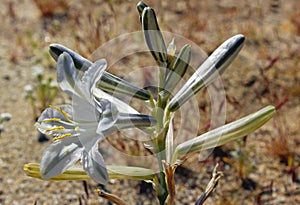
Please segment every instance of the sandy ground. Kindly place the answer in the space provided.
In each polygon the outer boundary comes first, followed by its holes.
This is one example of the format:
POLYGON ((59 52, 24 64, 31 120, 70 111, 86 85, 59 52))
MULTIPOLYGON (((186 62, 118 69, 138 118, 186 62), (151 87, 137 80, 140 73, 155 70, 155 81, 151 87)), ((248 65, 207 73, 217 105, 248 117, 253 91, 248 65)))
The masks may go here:
MULTIPOLYGON (((225 174, 213 195, 206 204, 300 204, 299 173, 300 151, 299 125, 300 109, 299 105, 300 83, 299 63, 300 57, 300 9, 298 0, 238 1, 233 0, 211 1, 191 1, 152 1, 147 3, 156 10, 162 30, 177 33, 194 42, 207 53, 212 52, 218 45, 231 36, 240 33, 246 35, 247 41, 239 56, 228 71, 224 73, 222 80, 227 96, 226 119, 231 121, 269 104, 280 107, 275 118, 260 130, 248 136, 246 145, 230 144, 221 149, 228 154, 221 162, 221 170, 225 174), (250 179, 257 185, 251 190, 242 183, 250 179), (289 164, 283 163, 289 158, 289 164)), ((98 0, 82 1, 77 0, 67 4, 69 8, 59 8, 59 5, 54 5, 57 9, 51 17, 44 17, 33 0, 3 0, 0 5, 1 28, 0 49, 0 113, 9 112, 13 118, 4 124, 5 130, 0 136, 0 204, 41 204, 80 204, 78 199, 86 197, 82 182, 48 182, 26 177, 22 169, 24 164, 30 162, 40 162, 42 151, 52 142, 38 143, 37 138, 37 131, 33 128, 35 117, 28 101, 23 98, 25 94, 23 87, 28 84, 37 85, 36 80, 32 74, 32 67, 36 65, 44 66, 46 75, 55 77, 55 63, 47 53, 49 43, 55 42, 63 44, 87 57, 101 44, 122 34, 140 30, 136 6, 137 1, 103 1, 98 0)), ((178 204, 194 204, 209 180, 215 162, 225 156, 225 154, 215 157, 211 156, 206 162, 199 162, 197 156, 185 163, 176 176, 178 204)), ((114 180, 105 188, 118 195, 130 204, 158 204, 150 188, 136 181, 114 180)), ((209 103, 204 91, 198 99, 203 119, 199 133, 204 131, 209 118, 209 103)), ((89 197, 87 204, 107 204, 108 202, 97 197, 94 191, 96 184, 88 181, 89 197)), ((112 66, 110 71, 124 77, 128 71, 126 67, 119 70, 112 66)), ((143 60, 135 62, 143 65, 143 60)), ((61 95, 56 102, 61 100, 61 95)))

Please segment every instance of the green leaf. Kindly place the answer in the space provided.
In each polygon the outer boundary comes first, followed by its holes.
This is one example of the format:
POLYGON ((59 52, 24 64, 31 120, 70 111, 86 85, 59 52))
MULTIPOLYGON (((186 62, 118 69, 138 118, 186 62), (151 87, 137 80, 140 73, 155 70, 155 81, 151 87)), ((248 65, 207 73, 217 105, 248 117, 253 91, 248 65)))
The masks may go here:
MULTIPOLYGON (((127 81, 120 78, 108 72, 104 71, 104 72, 100 80, 97 84, 97 87, 102 90, 110 94, 119 95, 126 95, 134 97, 143 100, 148 100, 150 99, 150 95, 149 91, 139 88, 131 84, 127 81)), ((50 47, 50 53, 53 58, 57 61, 58 57, 64 52, 68 53, 70 55, 74 62, 76 68, 82 71, 86 71, 92 64, 92 62, 86 59, 77 53, 66 47, 62 45, 58 44, 51 44, 50 47)))
POLYGON ((270 119, 272 118, 275 113, 275 106, 268 106, 258 111, 240 119, 220 127, 180 144, 175 149, 172 161, 172 164, 178 163, 188 155, 193 153, 223 145, 230 142, 234 141, 251 133, 262 126, 264 124, 270 119))
POLYGON ((172 99, 168 104, 168 108, 171 112, 175 111, 193 96, 204 87, 212 83, 219 75, 223 73, 228 66, 235 58, 241 49, 244 43, 245 39, 243 35, 239 34, 232 37, 227 40, 216 49, 205 61, 190 78, 174 97, 172 99))

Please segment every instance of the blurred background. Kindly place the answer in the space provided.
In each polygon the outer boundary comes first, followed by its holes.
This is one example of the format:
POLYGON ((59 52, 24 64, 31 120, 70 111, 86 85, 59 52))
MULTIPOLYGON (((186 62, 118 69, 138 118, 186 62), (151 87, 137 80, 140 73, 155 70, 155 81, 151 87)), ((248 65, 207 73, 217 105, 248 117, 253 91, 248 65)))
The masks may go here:
MULTIPOLYGON (((224 175, 212 197, 208 199, 206 204, 300 204, 299 176, 300 148, 299 124, 300 110, 299 102, 300 88, 300 3, 296 0, 260 0, 250 1, 226 0, 212 1, 206 0, 168 1, 144 1, 155 10, 161 30, 178 34, 194 42, 208 55, 225 40, 238 33, 244 34, 247 40, 240 54, 227 71, 222 76, 222 82, 226 92, 226 112, 226 121, 230 122, 257 110, 262 107, 272 103, 278 110, 276 116, 264 127, 240 141, 215 149, 208 159, 202 160, 198 154, 176 171, 177 195, 178 204, 194 204, 208 183, 214 165, 219 162, 224 175)), ((72 49, 87 58, 102 44, 121 35, 141 30, 135 0, 88 0, 84 1, 48 0, 2 0, 0 6, 1 27, 0 32, 0 113, 9 113, 13 116, 10 121, 1 123, 0 142, 0 204, 57 204, 110 204, 106 201, 98 198, 94 190, 97 185, 92 182, 48 182, 26 177, 22 169, 25 163, 40 161, 42 152, 51 141, 36 132, 34 124, 41 111, 50 104, 60 104, 68 101, 67 96, 60 92, 56 84, 55 62, 48 53, 48 46, 52 43, 60 43, 72 49)), ((118 195, 130 204, 158 204, 150 184, 133 181, 120 180, 111 180, 105 189, 118 195)), ((198 134, 208 131, 210 124, 210 104, 207 90, 202 90, 199 95, 198 102, 201 118, 198 134)), ((107 140, 125 152, 144 152, 141 144, 134 142, 125 143, 115 136, 107 140)), ((121 77, 125 77, 128 67, 110 66, 109 71, 121 77)), ((148 76, 146 72, 141 80, 146 81, 148 76)), ((137 60, 136 64, 143 64, 142 60, 137 60)), ((190 76, 194 71, 187 71, 190 76)))

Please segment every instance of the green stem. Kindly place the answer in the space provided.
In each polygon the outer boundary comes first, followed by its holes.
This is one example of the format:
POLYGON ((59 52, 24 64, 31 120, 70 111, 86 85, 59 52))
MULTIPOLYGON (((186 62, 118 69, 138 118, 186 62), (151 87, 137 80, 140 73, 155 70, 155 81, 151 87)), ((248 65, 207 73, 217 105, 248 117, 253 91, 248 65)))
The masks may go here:
POLYGON ((161 192, 159 193, 158 194, 158 198, 160 202, 161 205, 164 205, 166 199, 168 195, 167 187, 165 179, 165 176, 163 164, 163 160, 166 160, 165 151, 165 132, 163 128, 164 126, 164 113, 165 103, 163 103, 161 98, 159 94, 158 96, 158 100, 156 112, 157 126, 157 135, 155 138, 155 143, 158 150, 157 154, 156 154, 160 172, 159 175, 159 184, 161 192))
POLYGON ((166 108, 168 97, 167 99, 163 93, 163 87, 166 77, 167 72, 166 71, 166 65, 160 65, 159 76, 159 84, 158 91, 157 102, 155 110, 155 116, 157 120, 157 127, 156 131, 157 131, 154 143, 157 148, 158 151, 156 155, 159 167, 160 172, 159 175, 159 182, 158 186, 160 186, 158 194, 158 198, 160 203, 160 205, 164 205, 169 193, 168 192, 164 170, 163 161, 167 160, 166 159, 166 151, 165 153, 166 145, 166 141, 165 143, 167 133, 168 131, 168 124, 166 127, 166 123, 169 119, 170 114, 166 112, 166 118, 165 115, 166 108))
POLYGON ((152 109, 155 109, 156 104, 154 99, 153 98, 153 97, 151 93, 149 100, 150 105, 152 109))

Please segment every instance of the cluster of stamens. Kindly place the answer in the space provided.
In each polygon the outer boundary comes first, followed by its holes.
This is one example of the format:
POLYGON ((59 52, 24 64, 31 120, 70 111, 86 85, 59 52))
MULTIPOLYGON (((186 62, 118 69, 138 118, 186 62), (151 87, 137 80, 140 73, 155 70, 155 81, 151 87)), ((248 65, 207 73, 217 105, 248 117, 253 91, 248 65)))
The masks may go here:
MULTIPOLYGON (((62 114, 67 122, 74 124, 74 122, 70 119, 65 111, 60 107, 58 107, 50 105, 49 107, 58 111, 62 114)), ((53 126, 55 127, 48 128, 45 130, 46 132, 55 131, 60 131, 65 130, 65 127, 63 126, 53 126)), ((50 118, 46 119, 44 119, 41 121, 45 123, 54 122, 59 122, 63 121, 59 118, 50 118)), ((67 134, 62 134, 59 136, 53 138, 53 141, 60 140, 64 138, 72 136, 72 134, 70 133, 65 133, 67 134)), ((74 129, 75 133, 76 132, 80 129, 79 128, 77 125, 74 129)))

